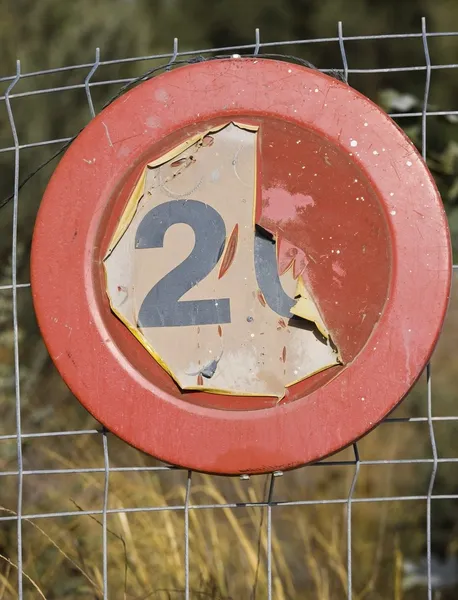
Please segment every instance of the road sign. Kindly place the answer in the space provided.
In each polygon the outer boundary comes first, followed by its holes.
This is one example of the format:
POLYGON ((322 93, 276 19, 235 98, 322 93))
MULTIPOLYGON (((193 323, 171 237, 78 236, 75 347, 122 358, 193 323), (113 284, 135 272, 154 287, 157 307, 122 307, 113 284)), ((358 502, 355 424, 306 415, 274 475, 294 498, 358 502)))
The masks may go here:
POLYGON ((53 175, 40 208, 33 240, 32 287, 38 320, 53 361, 76 396, 97 419, 126 441, 167 462, 217 473, 263 472, 294 467, 333 453, 370 430, 395 407, 420 375, 438 339, 448 300, 451 271, 449 236, 441 201, 431 176, 412 143, 378 107, 344 83, 312 70, 279 61, 235 58, 201 63, 179 68, 147 81, 118 99, 91 122, 70 147, 53 175))

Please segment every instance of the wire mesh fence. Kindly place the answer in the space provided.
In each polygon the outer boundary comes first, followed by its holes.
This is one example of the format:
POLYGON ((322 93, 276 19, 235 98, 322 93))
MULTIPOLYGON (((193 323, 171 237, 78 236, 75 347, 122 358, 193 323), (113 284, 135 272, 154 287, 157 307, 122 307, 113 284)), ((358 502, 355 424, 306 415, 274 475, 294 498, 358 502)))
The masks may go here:
POLYGON ((52 163, 31 179, 27 177, 73 139, 85 121, 121 89, 157 72, 187 62, 234 54, 273 55, 292 61, 291 52, 306 54, 316 44, 334 48, 338 62, 320 70, 340 74, 349 84, 365 90, 364 79, 378 75, 403 76, 410 73, 422 78, 422 98, 393 103, 390 115, 400 123, 418 123, 421 152, 428 159, 430 119, 446 119, 451 128, 458 117, 458 105, 449 110, 430 102, 436 72, 446 72, 455 78, 458 64, 434 62, 429 48, 437 39, 458 38, 458 32, 430 33, 424 20, 419 33, 346 37, 341 23, 334 38, 264 42, 258 29, 250 45, 181 51, 175 39, 171 53, 105 60, 97 48, 94 62, 24 73, 18 61, 16 72, 0 78, 3 89, 0 99, 11 132, 1 140, 0 156, 5 155, 6 172, 13 175, 12 196, 2 212, 2 236, 7 230, 11 260, 3 267, 0 288, 1 355, 5 368, 0 372, 0 598, 292 598, 431 598, 457 593, 458 563, 453 554, 458 549, 457 486, 458 442, 454 340, 458 325, 458 299, 455 288, 444 332, 431 363, 405 402, 370 435, 332 458, 293 472, 235 479, 209 476, 162 464, 134 450, 98 426, 62 385, 36 332, 31 308, 27 258, 31 226, 45 180, 35 181, 52 170, 52 163), (45 119, 52 118, 45 107, 50 95, 67 110, 72 94, 78 94, 77 104, 87 108, 48 139, 30 139, 22 134, 23 124, 34 110, 45 119), (378 43, 398 43, 400 65, 354 69, 346 53, 349 43, 361 48, 378 43), (420 43, 424 64, 403 65, 402 44, 420 43))

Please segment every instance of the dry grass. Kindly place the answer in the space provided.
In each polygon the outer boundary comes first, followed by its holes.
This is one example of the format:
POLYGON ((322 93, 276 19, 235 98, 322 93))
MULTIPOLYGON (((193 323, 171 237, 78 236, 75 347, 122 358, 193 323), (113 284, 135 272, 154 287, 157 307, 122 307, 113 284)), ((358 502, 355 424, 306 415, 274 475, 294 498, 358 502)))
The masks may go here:
MULTIPOLYGON (((187 472, 177 470, 110 472, 108 507, 117 511, 108 515, 108 579, 110 600, 172 600, 184 598, 185 546, 185 514, 182 508, 185 498, 187 472)), ((354 466, 324 464, 290 472, 276 479, 274 501, 310 500, 312 504, 272 506, 272 590, 274 599, 340 600, 347 597, 347 507, 346 503, 320 504, 312 501, 346 499, 354 476, 354 466)), ((189 545, 191 598, 259 600, 267 597, 267 508, 241 506, 189 510, 189 545)), ((23 519, 24 596, 25 600, 102 599, 102 533, 101 514, 23 519)), ((392 501, 388 502, 356 502, 352 504, 353 599, 358 600, 415 600, 427 597, 424 587, 403 592, 403 560, 425 555, 425 501, 392 501)), ((28 439, 23 444, 25 470, 95 468, 101 472, 24 476, 24 515, 67 511, 102 511, 104 482, 102 435, 87 435, 28 439)), ((90 429, 98 426, 68 391, 49 361, 28 315, 27 332, 21 344, 22 415, 24 431, 48 431, 90 429)), ((431 466, 413 463, 405 465, 361 465, 353 498, 426 494, 431 466)), ((362 460, 431 457, 427 423, 383 424, 358 443, 362 460)), ((267 496, 267 478, 259 475, 248 480, 193 474, 189 505, 257 503, 267 496)), ((457 374, 456 361, 451 359, 454 347, 453 326, 458 326, 458 298, 453 299, 447 329, 436 355, 435 414, 454 414, 451 393, 457 374)), ((16 526, 14 521, 0 523, 0 600, 16 600, 17 559, 16 526)), ((0 335, 0 357, 3 355, 0 392, 0 433, 14 433, 14 399, 12 392, 11 335, 0 335)), ((441 551, 456 549, 457 521, 452 501, 434 505, 436 545, 441 551), (451 521, 443 522, 441 514, 452 514, 451 521)), ((109 435, 110 467, 151 467, 158 463, 109 435)), ((17 476, 0 477, 0 516, 14 515, 17 508, 17 476)), ((424 377, 396 414, 418 416, 425 415, 426 391, 424 377)), ((436 428, 441 456, 458 455, 456 428, 450 423, 444 429, 436 428)), ((17 469, 15 440, 0 443, 0 473, 17 469)), ((447 470, 439 469, 437 493, 456 493, 456 474, 449 464, 447 470)), ((32 315, 27 289, 20 304, 23 314, 32 315)), ((8 304, 4 301, 0 307, 2 324, 9 323, 8 304)), ((352 460, 353 454, 349 448, 331 460, 352 460)))
MULTIPOLYGON (((144 472, 110 473, 109 507, 120 511, 108 516, 108 564, 110 599, 183 598, 185 549, 184 530, 184 511, 172 508, 184 505, 186 472, 144 472), (141 507, 163 507, 160 511, 130 511, 141 507)), ((347 509, 345 504, 273 507, 272 568, 274 598, 283 599, 304 597, 322 600, 345 598, 347 586, 347 509)), ((190 584, 194 598, 267 598, 266 554, 267 550, 266 509, 257 507, 190 509, 189 521, 190 584)), ((102 598, 102 528, 100 515, 81 516, 26 520, 23 525, 26 598, 102 598)), ((353 597, 357 600, 394 597, 404 600, 400 583, 403 552, 417 552, 424 534, 417 527, 424 507, 411 502, 353 504, 353 597)), ((103 472, 62 476, 27 476, 24 491, 26 500, 25 513, 68 510, 101 510, 104 484, 103 472)), ((347 497, 354 468, 323 466, 289 473, 277 480, 276 499, 347 497)), ((190 505, 258 502, 265 496, 267 477, 257 476, 248 481, 194 474, 190 505)), ((30 466, 61 469, 101 466, 99 435, 73 437, 69 454, 59 450, 61 442, 40 444, 31 450, 30 466)), ((403 485, 392 480, 396 469, 392 466, 379 476, 376 469, 362 469, 354 497, 412 493, 413 469, 403 485)), ((15 527, 3 525, 0 546, 9 550, 9 555, 0 558, 5 563, 0 568, 0 600, 15 599, 15 527)), ((150 466, 153 460, 110 437, 111 465, 150 466)), ((10 478, 10 488, 1 489, 14 505, 16 478, 10 478)), ((386 441, 380 428, 373 435, 374 450, 386 441)), ((397 455, 397 444, 392 442, 391 450, 385 447, 385 459, 397 455)), ((2 514, 14 514, 14 509, 5 507, 2 514)))

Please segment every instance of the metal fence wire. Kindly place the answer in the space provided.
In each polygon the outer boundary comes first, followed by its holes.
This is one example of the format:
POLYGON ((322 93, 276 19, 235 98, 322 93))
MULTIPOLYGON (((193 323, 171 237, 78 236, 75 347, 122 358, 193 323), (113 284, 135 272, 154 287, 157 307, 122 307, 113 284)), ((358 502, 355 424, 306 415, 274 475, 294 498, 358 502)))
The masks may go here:
POLYGON ((27 260, 33 216, 44 188, 39 174, 20 185, 35 169, 73 139, 79 128, 62 133, 51 127, 52 139, 22 139, 20 126, 29 112, 45 110, 46 102, 69 103, 69 94, 84 95, 90 116, 124 86, 137 82, 140 73, 173 68, 182 62, 236 53, 244 55, 299 52, 304 56, 315 44, 337 47, 341 61, 323 72, 337 71, 355 88, 374 75, 404 76, 412 72, 423 79, 423 97, 403 108, 398 103, 390 113, 403 127, 418 123, 422 156, 427 159, 431 119, 447 119, 448 126, 457 128, 458 111, 430 105, 430 93, 437 72, 446 70, 455 78, 458 63, 432 64, 429 48, 433 40, 458 37, 458 32, 429 33, 423 19, 421 31, 411 34, 345 36, 340 22, 335 38, 263 42, 257 29, 252 45, 181 51, 176 39, 171 53, 103 61, 97 48, 94 62, 24 73, 18 61, 16 73, 0 78, 5 93, 0 96, 13 138, 3 140, 0 152, 9 170, 14 169, 12 197, 0 214, 11 233, 11 261, 4 260, 0 290, 0 358, 2 363, 0 395, 0 598, 268 598, 445 598, 457 592, 458 501, 458 406, 455 401, 457 371, 454 341, 458 325, 458 295, 453 295, 444 331, 431 363, 403 404, 370 435, 332 458, 292 472, 239 478, 212 477, 165 465, 129 447, 93 422, 61 383, 40 341, 33 319, 27 275, 27 260), (417 42, 423 47, 424 64, 381 68, 353 68, 345 53, 348 43, 360 43, 361 50, 382 41, 399 44, 417 42), (96 79, 105 67, 111 77, 96 79))

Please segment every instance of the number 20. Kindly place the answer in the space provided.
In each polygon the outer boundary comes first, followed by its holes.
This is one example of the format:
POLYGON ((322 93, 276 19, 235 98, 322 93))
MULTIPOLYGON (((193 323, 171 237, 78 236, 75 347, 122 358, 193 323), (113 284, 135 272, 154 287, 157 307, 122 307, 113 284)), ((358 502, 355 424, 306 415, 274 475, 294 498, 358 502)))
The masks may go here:
MULTIPOLYGON (((135 241, 135 249, 158 248, 163 247, 165 233, 173 225, 180 223, 188 224, 193 230, 195 235, 195 245, 188 257, 153 286, 146 296, 140 308, 138 322, 139 327, 156 327, 220 324, 231 323, 230 298, 195 300, 179 300, 183 295, 206 277, 217 264, 223 252, 226 240, 226 228, 222 217, 213 207, 200 201, 192 200, 174 200, 156 206, 144 216, 137 229, 135 241)), ((280 316, 291 317, 290 309, 295 302, 285 292, 279 279, 275 244, 268 239, 256 234, 254 245, 254 259, 257 282, 270 308, 280 316)))

